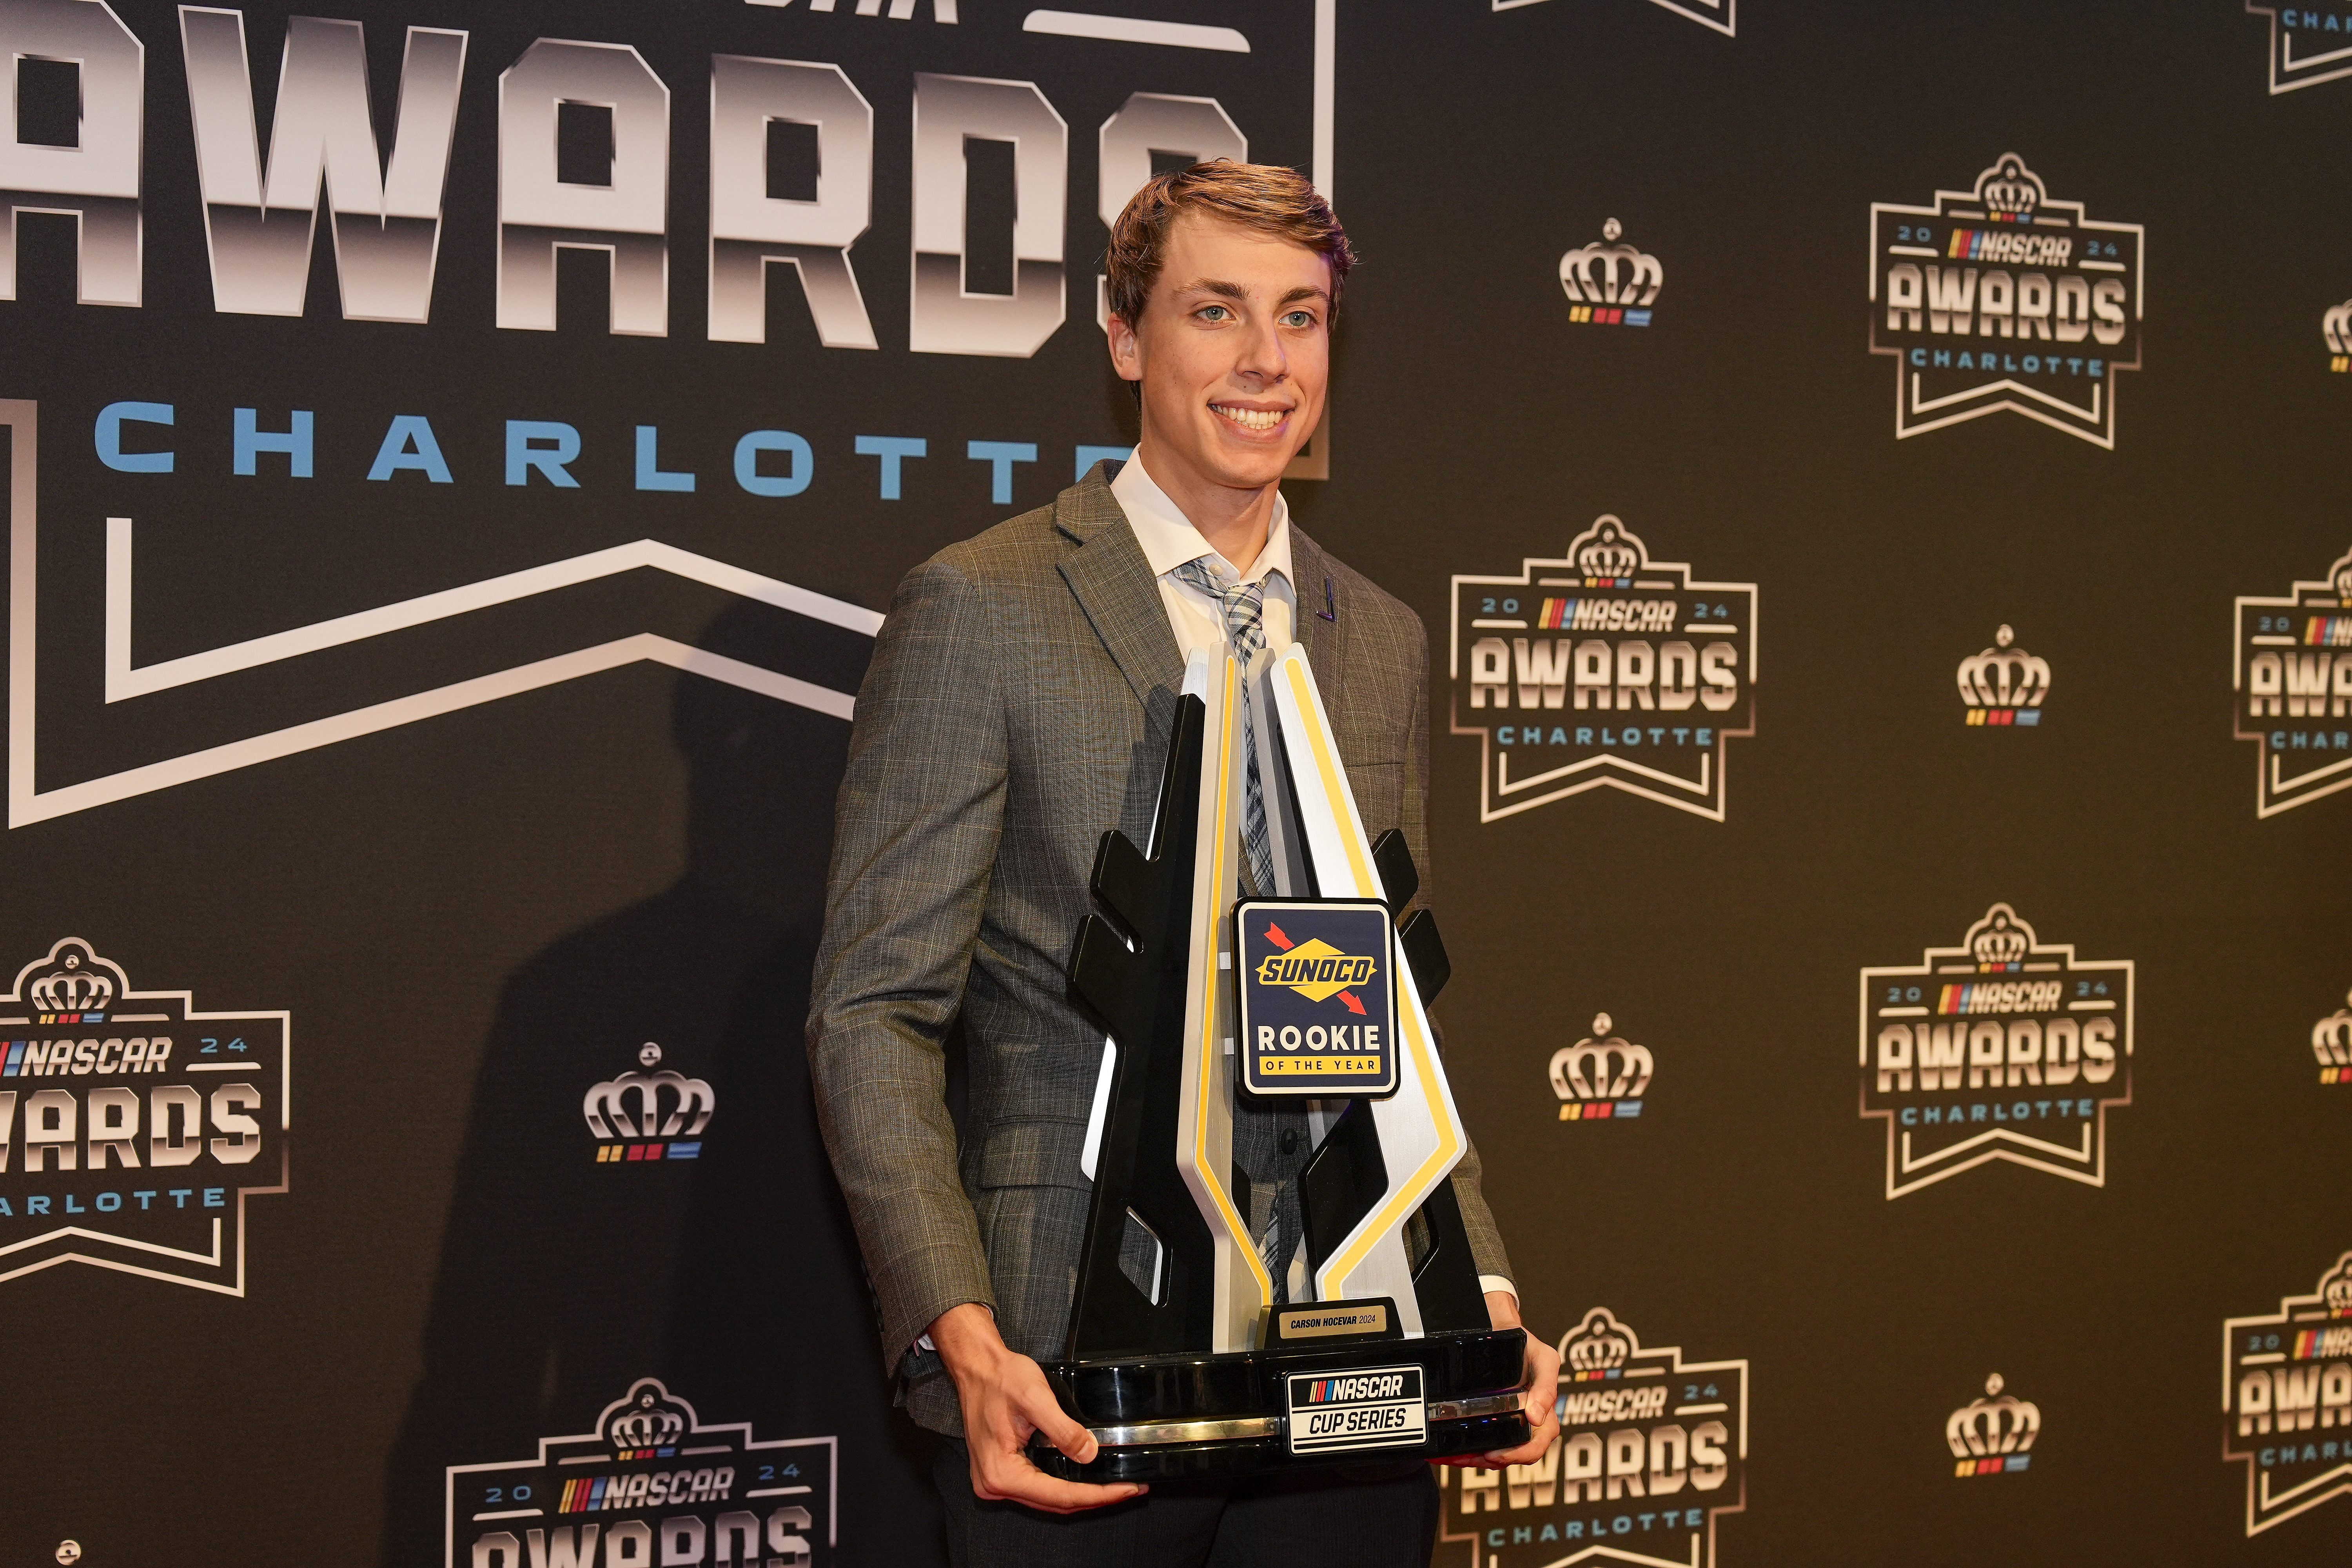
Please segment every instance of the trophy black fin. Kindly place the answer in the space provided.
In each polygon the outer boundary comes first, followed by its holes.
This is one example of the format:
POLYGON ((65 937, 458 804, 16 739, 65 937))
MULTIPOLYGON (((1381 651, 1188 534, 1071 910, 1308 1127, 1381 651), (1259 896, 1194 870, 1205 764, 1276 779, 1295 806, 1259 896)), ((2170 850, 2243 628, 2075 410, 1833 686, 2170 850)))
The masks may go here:
POLYGON ((1147 856, 1116 830, 1103 836, 1090 887, 1102 910, 1083 922, 1070 969, 1070 997, 1116 1041, 1115 1061, 1066 1342, 1068 1358, 1075 1361, 1208 1348, 1213 1339, 1214 1242, 1173 1159, 1181 1080, 1205 707, 1197 696, 1179 698, 1147 856))
POLYGON ((1389 1178, 1370 1103, 1352 1100, 1303 1168, 1299 1180, 1302 1213, 1310 1275, 1321 1265, 1388 1191, 1389 1178))
POLYGON ((1450 1177, 1433 1191, 1415 1216, 1426 1231, 1429 1252, 1414 1262, 1413 1281, 1424 1332, 1433 1333, 1453 1331, 1485 1331, 1492 1327, 1453 1183, 1450 1177))
POLYGON ((1380 877, 1391 916, 1399 918, 1418 891, 1420 878, 1402 830, 1391 827, 1381 834, 1370 847, 1374 865, 1380 877))
POLYGON ((1430 1006, 1450 978, 1450 963, 1433 911, 1425 907, 1416 910, 1396 928, 1399 944, 1411 967, 1416 989, 1424 1008, 1430 1006))

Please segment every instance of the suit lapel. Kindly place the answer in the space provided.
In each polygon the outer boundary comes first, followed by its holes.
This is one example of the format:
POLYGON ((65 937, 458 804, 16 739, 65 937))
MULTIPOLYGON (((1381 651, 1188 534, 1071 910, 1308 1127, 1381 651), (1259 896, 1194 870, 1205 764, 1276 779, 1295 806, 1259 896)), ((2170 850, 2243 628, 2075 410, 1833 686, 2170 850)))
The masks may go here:
POLYGON ((1293 585, 1297 600, 1294 636, 1304 647, 1327 709, 1336 710, 1341 700, 1343 661, 1339 658, 1343 629, 1337 617, 1338 606, 1326 595, 1332 582, 1325 552, 1298 527, 1295 516, 1291 521, 1292 564, 1297 576, 1293 585), (1333 618, 1325 618, 1328 607, 1333 618))
POLYGON ((1075 544, 1059 563, 1060 573, 1155 726, 1160 722, 1152 698, 1156 690, 1174 691, 1181 686, 1183 667, 1155 576, 1099 468, 1077 486, 1063 492, 1056 501, 1055 526, 1075 544))

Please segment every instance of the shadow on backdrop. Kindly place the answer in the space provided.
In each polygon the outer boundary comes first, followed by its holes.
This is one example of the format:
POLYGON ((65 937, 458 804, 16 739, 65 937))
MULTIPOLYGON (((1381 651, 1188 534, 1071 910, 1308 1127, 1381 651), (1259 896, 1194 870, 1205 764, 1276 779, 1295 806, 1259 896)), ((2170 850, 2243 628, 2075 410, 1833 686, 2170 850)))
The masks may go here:
MULTIPOLYGON (((891 1405, 854 1237, 819 1140, 802 1044, 834 809, 849 731, 842 721, 697 676, 679 678, 671 726, 689 774, 688 869, 676 886, 555 941, 507 982, 479 1071, 425 1337, 425 1369, 389 1462, 383 1568, 422 1568, 443 1562, 446 1467, 534 1458, 541 1438, 584 1432, 641 1377, 658 1377, 708 1424, 751 1422, 756 1439, 837 1436, 842 1561, 919 1565, 944 1558, 921 1436, 891 1405), (659 1077, 657 1124, 636 1127, 642 1096, 627 1084, 599 1099, 591 1090, 631 1073, 659 1077)), ((719 614, 698 641, 708 650, 856 690, 871 643, 740 603, 719 614)), ((457 1565, 467 1563, 462 1501, 457 1565)))

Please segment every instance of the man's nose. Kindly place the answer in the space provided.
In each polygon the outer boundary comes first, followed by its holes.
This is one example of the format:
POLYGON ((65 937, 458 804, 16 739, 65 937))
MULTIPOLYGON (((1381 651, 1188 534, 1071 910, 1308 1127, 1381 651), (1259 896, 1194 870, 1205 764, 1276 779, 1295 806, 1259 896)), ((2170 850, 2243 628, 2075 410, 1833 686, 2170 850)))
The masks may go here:
POLYGON ((1271 321, 1253 325, 1244 341, 1234 368, 1235 374, 1268 382, 1278 382, 1286 375, 1286 357, 1279 333, 1271 321))

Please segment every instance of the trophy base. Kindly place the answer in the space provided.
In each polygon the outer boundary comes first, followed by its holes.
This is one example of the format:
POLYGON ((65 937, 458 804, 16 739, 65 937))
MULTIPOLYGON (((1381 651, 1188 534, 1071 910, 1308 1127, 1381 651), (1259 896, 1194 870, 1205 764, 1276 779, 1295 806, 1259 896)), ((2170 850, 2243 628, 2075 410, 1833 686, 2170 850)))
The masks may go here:
POLYGON ((1097 1483, 1243 1476, 1302 1468, 1486 1453, 1526 1443, 1530 1430, 1519 1397, 1525 1332, 1512 1328, 1333 1344, 1277 1343, 1260 1350, 1045 1363, 1044 1370, 1064 1409, 1094 1431, 1101 1449, 1093 1463, 1078 1465, 1034 1436, 1028 1456, 1046 1473, 1072 1480, 1097 1483))

